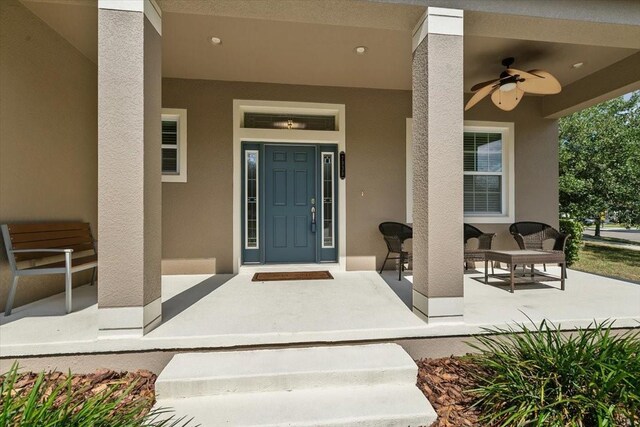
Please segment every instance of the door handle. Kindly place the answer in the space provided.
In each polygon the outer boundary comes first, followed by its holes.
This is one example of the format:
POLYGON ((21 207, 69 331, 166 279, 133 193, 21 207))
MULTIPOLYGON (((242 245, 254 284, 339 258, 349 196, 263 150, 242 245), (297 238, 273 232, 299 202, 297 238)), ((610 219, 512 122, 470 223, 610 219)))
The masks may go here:
POLYGON ((311 230, 314 234, 316 231, 316 208, 317 207, 313 206, 311 208, 311 230))

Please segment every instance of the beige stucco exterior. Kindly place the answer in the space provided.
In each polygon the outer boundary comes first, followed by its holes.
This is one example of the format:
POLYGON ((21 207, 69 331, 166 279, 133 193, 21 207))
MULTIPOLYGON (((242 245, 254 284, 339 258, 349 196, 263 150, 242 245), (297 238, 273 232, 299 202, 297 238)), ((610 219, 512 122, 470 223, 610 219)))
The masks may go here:
MULTIPOLYGON (((462 114, 463 91, 467 86, 462 35, 429 34, 417 51, 413 78, 415 91, 396 89, 408 86, 381 82, 369 87, 389 87, 385 89, 320 86, 310 73, 311 86, 162 77, 162 38, 142 12, 99 10, 99 67, 59 35, 74 25, 61 25, 54 31, 16 0, 1 1, 0 66, 0 223, 15 221, 79 220, 92 222, 95 236, 100 225, 99 307, 103 308, 144 307, 160 300, 160 261, 165 274, 234 272, 233 238, 233 99, 345 104, 347 168, 346 195, 346 270, 372 270, 380 267, 387 251, 376 226, 381 222, 406 220, 405 118, 414 117, 418 155, 414 157, 415 224, 416 290, 427 298, 460 298, 462 294, 462 185, 461 140, 463 120, 509 122, 515 128, 515 220, 534 220, 558 225, 558 125, 556 117, 637 86, 638 53, 569 84, 561 94, 545 97, 527 96, 513 112, 501 112, 487 100, 462 114), (188 183, 160 183, 160 107, 188 110, 188 183)), ((519 40, 596 45, 591 33, 567 30, 563 24, 601 30, 600 48, 638 49, 633 13, 592 14, 602 2, 594 1, 574 17, 570 0, 542 8, 530 1, 519 2, 509 13, 493 14, 501 8, 501 1, 417 1, 390 26, 380 22, 366 32, 349 17, 339 20, 355 38, 378 33, 375 46, 394 46, 394 55, 406 48, 406 58, 411 56, 408 24, 421 6, 456 7, 470 11, 464 26, 465 36, 509 39, 506 28, 519 40), (548 33, 535 36, 542 21, 552 24, 548 33)), ((15 305, 62 291, 62 275, 21 280, 15 305)), ((355 57, 350 47, 336 71, 349 79, 337 79, 325 72, 322 77, 340 84, 366 85, 353 62, 377 57, 355 57)), ((484 231, 497 232, 494 248, 514 248, 506 223, 475 224, 484 231)), ((391 20, 367 3, 335 2, 343 7, 365 8, 371 22, 391 20)), ((3 250, 0 259, 0 305, 5 303, 9 274, 3 250)), ((332 17, 318 17, 318 23, 295 14, 307 12, 298 8, 291 15, 294 26, 316 25, 326 27, 332 17)), ((363 62, 376 78, 401 68, 363 62)), ((197 41, 174 37, 168 45, 175 51, 197 41)), ((220 15, 255 21, 246 9, 220 15)), ((188 16, 172 16, 167 21, 185 20, 179 27, 189 35, 188 16)), ((278 72, 286 63, 269 64, 279 78, 297 71, 278 72)), ((31 5, 44 16, 51 4, 31 5)), ((192 14, 203 21, 211 12, 203 9, 192 14)), ((621 10, 635 10, 630 1, 621 1, 621 10)), ((215 53, 211 53, 208 71, 215 72, 215 53)), ((278 34, 283 27, 264 24, 260 24, 278 34)), ((179 3, 167 0, 160 2, 170 10, 179 3)), ((88 275, 75 275, 76 282, 86 282, 88 275)), ((275 15, 285 3, 275 1, 275 15)), ((240 2, 225 5, 234 10, 240 2)), ((303 61, 313 64, 312 54, 303 61)), ((233 72, 222 77, 232 79, 233 72)))
POLYGON ((441 34, 429 32, 414 51, 413 70, 413 206, 414 232, 413 247, 414 291, 413 298, 414 312, 427 317, 462 316, 462 306, 458 301, 463 295, 463 279, 461 259, 463 255, 461 232, 463 199, 454 195, 462 194, 463 182, 463 163, 461 146, 463 117, 463 80, 462 75, 463 39, 461 34, 441 34), (445 309, 437 308, 437 301, 444 298, 452 303, 445 309))
MULTIPOLYGON (((558 121, 554 119, 547 119, 542 116, 541 107, 544 98, 530 96, 524 98, 515 110, 508 112, 499 111, 490 101, 481 103, 465 113, 465 120, 509 122, 514 124, 515 134, 514 144, 515 148, 514 158, 515 164, 515 221, 537 221, 546 223, 557 227, 559 218, 558 181, 558 121)), ((493 246, 503 249, 517 249, 515 241, 508 232, 509 223, 479 224, 473 224, 483 231, 496 233, 493 246)))
MULTIPOLYGON (((387 253, 376 225, 385 220, 404 221, 406 213, 405 180, 405 118, 411 116, 411 91, 336 88, 178 79, 163 79, 163 108, 186 108, 189 115, 188 143, 189 149, 189 179, 187 183, 163 183, 163 255, 165 269, 168 274, 217 272, 226 273, 233 271, 232 248, 232 131, 233 99, 252 99, 339 103, 346 104, 348 166, 347 197, 347 269, 378 269, 387 253)), ((509 113, 499 111, 491 103, 482 103, 464 115, 465 120, 513 122, 515 129, 516 220, 533 219, 557 225, 557 121, 540 116, 540 97, 524 98, 519 108, 509 113)), ((498 233, 496 244, 504 248, 513 246, 505 224, 477 224, 479 228, 498 233)))
MULTIPOLYGON (((97 238, 97 66, 29 11, 16 0, 0 0, 0 223, 32 221, 75 220, 90 222, 97 238)), ((21 278, 15 302, 16 306, 60 292, 64 289, 64 275, 21 278)), ((10 280, 10 273, 3 245, 0 251, 0 304, 4 307, 10 280)), ((91 278, 91 272, 74 274, 74 283, 85 283, 91 278)))
POLYGON ((152 322, 159 323, 161 287, 160 275, 161 247, 161 150, 161 36, 142 11, 99 9, 98 22, 99 41, 98 100, 98 197, 99 223, 103 233, 99 243, 98 269, 99 273, 98 302, 101 331, 143 330, 152 322))
MULTIPOLYGON (((163 183, 163 259, 192 259, 207 272, 214 266, 217 273, 233 272, 232 235, 232 183, 233 99, 273 100, 345 104, 346 111, 347 191, 347 269, 373 269, 380 266, 387 251, 376 227, 379 223, 386 220, 404 221, 405 215, 405 121, 411 114, 411 91, 405 91, 227 82, 178 79, 163 79, 163 108, 186 108, 189 114, 188 131, 188 156, 189 178, 187 183, 163 183), (203 262, 202 258, 212 260, 208 263, 203 262)), ((180 272, 179 263, 173 260, 169 271, 180 272)), ((193 271, 193 263, 182 263, 187 271, 193 271)))

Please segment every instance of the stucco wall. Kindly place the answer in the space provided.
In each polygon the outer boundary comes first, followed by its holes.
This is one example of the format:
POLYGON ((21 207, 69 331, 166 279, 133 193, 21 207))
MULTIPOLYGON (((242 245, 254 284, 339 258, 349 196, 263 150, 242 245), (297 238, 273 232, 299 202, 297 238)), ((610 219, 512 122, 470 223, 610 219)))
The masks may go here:
MULTIPOLYGON (((119 10, 99 9, 99 36, 98 105, 100 110, 98 144, 99 171, 98 194, 100 227, 102 231, 98 269, 102 282, 98 289, 98 304, 100 308, 129 307, 141 307, 161 297, 160 265, 161 241, 161 178, 160 174, 161 142, 161 37, 143 13, 119 10)), ((126 327, 121 322, 117 328, 126 327)))
MULTIPOLYGON (((249 99, 338 103, 346 103, 347 191, 347 268, 352 269, 372 269, 382 263, 386 250, 376 226, 384 220, 405 221, 405 118, 411 116, 411 91, 379 90, 174 79, 163 79, 163 108, 186 108, 188 112, 188 157, 189 179, 188 183, 163 183, 163 259, 200 260, 189 264, 171 263, 171 272, 204 271, 212 264, 219 273, 232 271, 232 99, 249 99), (208 264, 201 259, 212 259, 208 264)), ((540 97, 526 97, 513 112, 502 112, 487 100, 465 113, 465 120, 515 122, 515 220, 536 220, 558 226, 558 176, 557 120, 543 119, 540 113, 540 97)), ((476 224, 480 229, 498 233, 494 247, 511 248, 515 243, 508 233, 508 224, 476 224)))
MULTIPOLYGON (((15 0, 1 0, 0 8, 0 223, 55 220, 78 220, 91 222, 94 233, 97 237, 97 67, 43 22, 15 0)), ((15 301, 16 305, 62 291, 64 287, 62 275, 31 278, 21 278, 15 301)), ((0 306, 4 307, 9 286, 10 274, 4 249, 0 250, 0 306)), ((87 274, 74 275, 75 282, 87 282, 87 274)))
POLYGON ((163 259, 192 259, 215 258, 216 271, 220 273, 232 271, 232 127, 233 99, 246 99, 337 103, 346 105, 347 197, 347 267, 351 269, 372 269, 381 263, 387 251, 376 227, 379 223, 386 220, 405 221, 405 121, 411 114, 411 92, 404 91, 360 89, 173 79, 163 79, 163 108, 186 108, 188 112, 188 166, 189 174, 187 183, 163 183, 163 259))
MULTIPOLYGON (((514 122, 515 132, 515 221, 539 221, 557 227, 559 218, 558 177, 558 121, 554 119, 546 119, 541 116, 541 107, 542 97, 526 96, 512 112, 501 111, 488 99, 484 100, 465 113, 465 120, 514 122)), ((497 233, 492 246, 501 249, 517 248, 515 241, 508 232, 508 224, 473 224, 483 231, 497 233)))

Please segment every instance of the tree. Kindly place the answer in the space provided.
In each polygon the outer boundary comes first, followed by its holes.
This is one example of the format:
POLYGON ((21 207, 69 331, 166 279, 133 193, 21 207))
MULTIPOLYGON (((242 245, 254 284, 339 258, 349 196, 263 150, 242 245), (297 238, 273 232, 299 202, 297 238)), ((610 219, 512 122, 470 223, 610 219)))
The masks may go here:
POLYGON ((596 235, 600 235, 601 216, 604 212, 615 213, 621 222, 631 225, 640 224, 640 90, 628 95, 605 102, 560 119, 559 123, 560 135, 560 212, 579 218, 594 218, 596 222, 596 235))

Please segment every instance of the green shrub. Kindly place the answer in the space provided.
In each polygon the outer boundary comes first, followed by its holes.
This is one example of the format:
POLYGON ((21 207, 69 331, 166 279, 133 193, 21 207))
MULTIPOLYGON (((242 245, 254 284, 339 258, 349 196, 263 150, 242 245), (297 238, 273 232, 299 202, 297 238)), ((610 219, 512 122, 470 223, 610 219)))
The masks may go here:
POLYGON ((530 330, 523 326, 521 330, 508 329, 486 330, 494 335, 478 335, 476 344, 472 344, 479 354, 470 356, 478 370, 473 373, 478 385, 471 393, 478 399, 476 403, 484 415, 483 425, 510 426, 588 427, 593 426, 636 426, 640 421, 640 332, 629 332, 615 336, 611 330, 612 322, 590 325, 589 329, 582 329, 570 334, 562 334, 558 328, 544 321, 537 329, 530 330))
POLYGON ((579 259, 579 252, 582 245, 582 239, 584 228, 583 224, 576 220, 565 218, 560 218, 560 232, 570 235, 565 248, 565 254, 567 265, 570 265, 579 259))
POLYGON ((0 378, 0 427, 33 427, 37 426, 60 427, 83 427, 87 426, 98 427, 132 427, 143 426, 162 427, 187 426, 190 421, 171 418, 164 420, 159 420, 167 411, 163 409, 149 411, 152 403, 149 398, 139 396, 131 400, 125 399, 135 384, 122 392, 114 386, 96 394, 85 396, 87 389, 72 390, 72 375, 56 385, 47 383, 43 371, 38 375, 32 387, 26 391, 16 382, 19 380, 18 365, 14 364, 11 369, 0 378))

